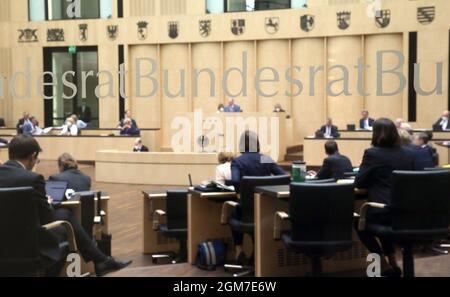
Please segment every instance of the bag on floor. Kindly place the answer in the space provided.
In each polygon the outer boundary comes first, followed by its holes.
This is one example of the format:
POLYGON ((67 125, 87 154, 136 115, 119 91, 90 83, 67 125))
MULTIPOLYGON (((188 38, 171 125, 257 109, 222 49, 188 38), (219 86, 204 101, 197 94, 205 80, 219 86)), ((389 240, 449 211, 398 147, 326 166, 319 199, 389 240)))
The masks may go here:
POLYGON ((204 242, 198 245, 197 254, 195 264, 198 268, 205 270, 215 270, 216 267, 221 266, 225 264, 227 250, 226 245, 223 241, 219 240, 212 241, 208 241, 204 242))

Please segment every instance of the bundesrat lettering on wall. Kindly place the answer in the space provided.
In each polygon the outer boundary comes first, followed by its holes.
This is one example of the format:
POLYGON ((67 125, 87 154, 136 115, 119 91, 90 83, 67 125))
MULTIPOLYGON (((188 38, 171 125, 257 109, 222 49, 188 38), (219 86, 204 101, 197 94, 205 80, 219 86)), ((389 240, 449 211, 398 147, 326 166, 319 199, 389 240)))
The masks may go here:
MULTIPOLYGON (((40 96, 46 99, 53 99, 55 95, 46 96, 43 91, 45 87, 57 87, 61 82, 69 94, 62 93, 63 99, 74 99, 80 90, 82 99, 86 99, 87 93, 86 88, 88 79, 95 79, 103 81, 95 87, 95 94, 100 99, 117 97, 114 84, 114 78, 119 75, 119 92, 122 98, 129 98, 125 91, 125 78, 128 72, 122 63, 117 72, 105 71, 100 71, 96 73, 83 71, 77 75, 81 80, 81 86, 71 82, 76 75, 75 71, 69 71, 62 73, 44 72, 32 81, 31 68, 32 61, 28 58, 25 62, 25 70, 14 72, 9 80, 0 73, 0 99, 5 98, 6 87, 12 99, 21 99, 30 98, 34 87, 40 96)), ((281 95, 279 91, 267 92, 266 87, 279 83, 283 79, 289 83, 288 90, 284 90, 284 95, 289 97, 310 96, 315 96, 317 74, 326 71, 323 65, 311 66, 306 69, 299 66, 288 67, 281 75, 277 69, 270 67, 258 68, 254 77, 249 77, 248 70, 248 52, 242 51, 242 66, 229 68, 224 71, 220 84, 224 95, 228 97, 247 97, 249 85, 254 87, 257 96, 261 98, 272 98, 281 95), (241 85, 238 91, 230 89, 230 77, 233 73, 233 85, 241 85), (297 78, 305 70, 308 74, 308 81, 304 82, 297 78), (309 94, 303 94, 304 83, 309 83, 309 94), (240 79, 235 80, 237 74, 240 79)), ((187 95, 187 69, 181 69, 175 74, 167 69, 163 69, 160 81, 158 77, 158 64, 153 58, 140 57, 135 59, 132 79, 135 83, 134 98, 145 98, 150 99, 156 96, 161 88, 165 97, 171 99, 185 99, 187 95), (170 89, 170 81, 175 80, 180 82, 177 90, 170 89), (143 93, 143 85, 148 92, 143 93)), ((375 68, 377 73, 376 86, 376 96, 392 96, 402 93, 408 85, 408 80, 402 72, 405 64, 405 58, 402 52, 393 50, 377 51, 375 68), (396 66, 389 69, 383 68, 384 62, 388 57, 397 61, 396 66), (385 81, 395 82, 397 87, 391 90, 386 90, 384 86, 385 81)), ((350 70, 344 65, 337 64, 327 68, 329 79, 326 85, 326 96, 331 97, 355 96, 350 91, 350 70)), ((419 62, 414 65, 414 89, 420 96, 443 95, 443 62, 437 62, 435 68, 435 85, 433 89, 424 90, 421 85, 421 66, 419 62)), ((192 73, 191 90, 193 99, 199 97, 199 87, 206 89, 206 85, 199 86, 199 76, 207 76, 209 80, 209 97, 214 98, 222 92, 217 93, 216 86, 217 76, 215 71, 209 68, 193 69, 192 73)), ((357 71, 357 85, 351 89, 356 89, 359 96, 368 96, 372 95, 365 90, 364 83, 364 74, 366 69, 374 67, 364 63, 364 57, 358 57, 354 67, 357 71)))

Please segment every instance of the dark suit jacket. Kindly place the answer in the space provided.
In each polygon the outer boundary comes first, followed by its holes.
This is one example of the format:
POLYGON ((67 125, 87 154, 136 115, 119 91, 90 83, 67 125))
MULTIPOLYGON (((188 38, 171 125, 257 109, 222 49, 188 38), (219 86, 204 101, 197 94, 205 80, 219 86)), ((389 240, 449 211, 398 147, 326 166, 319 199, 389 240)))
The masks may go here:
POLYGON ((409 150, 412 156, 414 163, 414 170, 418 171, 422 171, 426 168, 431 168, 435 167, 435 165, 433 159, 433 152, 431 147, 427 146, 423 147, 419 147, 415 145, 409 145, 405 147, 405 148, 409 150))
POLYGON ((269 157, 263 155, 259 153, 243 153, 242 155, 234 159, 231 164, 231 168, 232 178, 231 182, 235 187, 238 192, 241 179, 245 176, 261 176, 282 175, 286 174, 284 170, 280 167, 269 157))
MULTIPOLYGON (((391 205, 390 195, 391 185, 391 178, 393 170, 413 170, 414 164, 411 154, 405 148, 382 148, 374 147, 366 150, 357 176, 355 180, 355 187, 368 190, 368 200, 371 202, 376 202, 391 205)), ((373 213, 386 212, 385 210, 372 209, 369 211, 373 213)))
MULTIPOLYGON (((360 128, 362 129, 366 128, 364 126, 364 121, 365 121, 364 119, 360 119, 360 128)), ((369 123, 369 126, 372 127, 375 121, 374 119, 370 118, 368 119, 369 123)))
POLYGON ((49 177, 49 180, 54 181, 64 181, 68 182, 68 188, 73 190, 77 192, 90 191, 91 187, 91 178, 79 170, 73 169, 69 170, 67 170, 63 172, 53 175, 49 177))
POLYGON ((48 204, 48 200, 46 196, 45 185, 45 181, 42 175, 24 169, 21 164, 15 161, 9 161, 0 167, 0 187, 4 188, 13 187, 34 187, 33 196, 36 201, 40 223, 44 225, 53 221, 53 207, 48 204))
POLYGON ((24 122, 24 119, 22 118, 20 119, 19 119, 17 124, 16 125, 16 129, 18 134, 22 134, 23 132, 23 130, 21 126, 23 126, 24 122))
MULTIPOLYGON (((0 187, 33 187, 33 198, 35 201, 41 226, 50 223, 56 220, 55 212, 52 206, 48 202, 45 189, 45 181, 43 176, 25 169, 17 161, 9 161, 0 167, 0 187)), ((52 231, 49 232, 42 230, 39 233, 39 242, 41 255, 54 261, 60 259, 61 253, 59 246, 60 239, 56 233, 52 231)), ((64 234, 64 230, 62 230, 62 234, 64 234)))
POLYGON ((77 112, 78 115, 80 120, 84 121, 86 123, 90 123, 92 118, 92 113, 90 107, 86 106, 84 112, 83 111, 82 106, 78 107, 77 112))
MULTIPOLYGON (((340 135, 338 131, 338 130, 337 126, 332 125, 331 130, 331 136, 335 138, 339 137, 340 135)), ((326 125, 323 125, 320 130, 321 132, 325 134, 326 132, 326 125)))
POLYGON ((132 125, 130 126, 132 127, 125 129, 121 130, 120 134, 123 135, 138 136, 140 135, 140 131, 136 126, 132 125))
POLYGON ((337 153, 324 159, 322 167, 318 173, 317 176, 318 179, 328 179, 332 178, 337 180, 344 178, 344 173, 354 171, 350 160, 345 156, 344 156, 337 153))
POLYGON ((148 146, 147 148, 145 145, 142 145, 141 149, 139 150, 138 151, 135 147, 133 150, 135 152, 149 152, 148 146))
MULTIPOLYGON (((433 126, 433 130, 438 131, 442 131, 443 129, 441 125, 442 120, 442 116, 441 118, 439 118, 433 126)), ((449 129, 450 129, 450 121, 449 119, 449 123, 448 123, 446 128, 449 129)))
MULTIPOLYGON (((131 119, 132 127, 136 127, 134 128, 138 129, 137 122, 133 119, 131 119)), ((120 125, 121 127, 124 126, 124 119, 123 119, 120 121, 120 125)))

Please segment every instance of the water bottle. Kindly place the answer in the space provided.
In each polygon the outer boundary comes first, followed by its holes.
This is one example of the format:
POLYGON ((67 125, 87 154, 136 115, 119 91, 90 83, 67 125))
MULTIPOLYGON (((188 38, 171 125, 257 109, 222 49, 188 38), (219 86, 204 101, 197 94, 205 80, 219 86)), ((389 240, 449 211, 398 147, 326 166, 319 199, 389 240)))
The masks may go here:
POLYGON ((295 182, 305 182, 306 178, 307 171, 306 164, 305 162, 298 161, 294 161, 292 167, 292 181, 295 182))

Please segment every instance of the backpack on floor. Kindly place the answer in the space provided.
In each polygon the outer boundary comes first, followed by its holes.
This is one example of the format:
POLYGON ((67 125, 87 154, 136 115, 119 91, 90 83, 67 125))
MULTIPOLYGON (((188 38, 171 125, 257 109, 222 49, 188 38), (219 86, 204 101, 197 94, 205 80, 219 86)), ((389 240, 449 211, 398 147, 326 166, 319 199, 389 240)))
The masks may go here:
POLYGON ((223 266, 225 263, 227 250, 226 245, 223 241, 219 240, 215 240, 213 241, 209 241, 203 242, 198 245, 197 254, 195 264, 198 268, 205 270, 215 270, 215 268, 219 266, 223 266))

